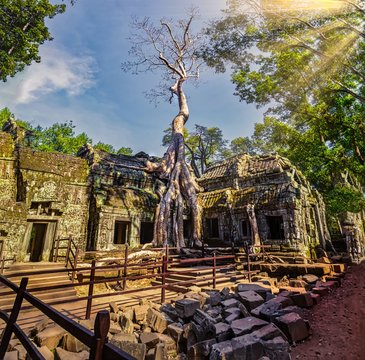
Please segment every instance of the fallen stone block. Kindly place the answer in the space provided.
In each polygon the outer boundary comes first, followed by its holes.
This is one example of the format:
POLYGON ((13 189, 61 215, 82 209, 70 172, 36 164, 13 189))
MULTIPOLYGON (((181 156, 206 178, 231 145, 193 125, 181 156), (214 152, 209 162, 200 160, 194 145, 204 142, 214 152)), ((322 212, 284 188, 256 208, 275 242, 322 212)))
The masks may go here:
POLYGON ((35 336, 34 340, 37 345, 41 347, 43 346, 47 346, 50 350, 54 350, 59 344, 61 340, 66 333, 66 330, 57 325, 51 325, 43 330, 35 336))
POLYGON ((54 354, 49 350, 47 346, 43 346, 39 348, 38 349, 38 350, 45 359, 46 360, 54 360, 54 354))
POLYGON ((120 324, 119 322, 122 331, 127 334, 133 334, 134 330, 134 325, 133 321, 129 318, 127 317, 123 314, 120 318, 120 324))
POLYGON ((120 332, 112 336, 112 337, 110 340, 110 342, 120 348, 123 348, 124 344, 127 343, 131 342, 132 343, 136 343, 138 342, 134 334, 128 334, 120 332))
MULTIPOLYGON (((63 348, 68 351, 73 352, 80 352, 84 350, 89 350, 89 348, 84 344, 72 335, 70 333, 66 333, 64 337, 63 338, 63 348)), ((119 331, 120 331, 120 327, 118 326, 119 327, 119 331)))
POLYGON ((12 351, 6 352, 4 357, 3 360, 18 360, 18 351, 14 350, 12 351))
POLYGON ((256 360, 257 359, 264 355, 264 348, 260 340, 250 334, 248 334, 235 338, 231 341, 233 353, 234 359, 256 360))
POLYGON ((327 282, 322 283, 321 287, 325 287, 330 289, 330 291, 333 291, 337 286, 338 288, 338 282, 334 281, 325 281, 327 282))
POLYGON ((197 324, 215 324, 217 321, 207 313, 199 309, 197 309, 194 314, 193 319, 197 324))
POLYGON ((238 307, 239 302, 235 299, 231 298, 233 299, 228 299, 221 302, 221 305, 226 309, 231 308, 238 307))
POLYGON ((164 344, 162 343, 158 343, 160 344, 157 344, 154 350, 154 355, 153 360, 166 360, 168 357, 168 355, 164 344))
POLYGON ((247 310, 251 311, 257 307, 264 303, 264 299, 257 293, 255 291, 249 290, 250 291, 238 292, 239 301, 240 300, 247 309, 247 310))
POLYGON ((230 324, 234 321, 240 318, 241 318, 241 313, 234 313, 230 315, 225 318, 225 322, 228 324, 230 324))
POLYGON ((146 321, 147 314, 149 307, 148 305, 138 305, 133 307, 134 315, 134 321, 138 323, 142 323, 146 321))
POLYGON ((147 318, 147 322, 150 327, 155 331, 160 333, 164 333, 167 329, 168 325, 173 323, 173 320, 166 314, 162 312, 157 311, 151 308, 148 309, 147 318))
POLYGON ((178 321, 179 316, 175 308, 170 304, 165 304, 161 306, 160 311, 161 311, 165 313, 174 321, 178 321))
POLYGON ((179 316, 180 317, 184 319, 192 317, 197 309, 200 309, 200 303, 198 300, 194 299, 190 299, 186 298, 186 299, 179 300, 175 302, 175 308, 179 316))
POLYGON ((298 314, 293 312, 276 318, 275 321, 276 325, 284 332, 288 339, 292 343, 297 342, 303 340, 309 336, 308 328, 305 322, 298 314))
POLYGON ((212 346, 217 343, 215 339, 210 339, 205 341, 197 343, 190 348, 187 355, 188 355, 188 359, 195 360, 206 359, 209 355, 211 351, 212 346))
POLYGON ((289 281, 289 286, 295 288, 303 288, 307 289, 308 285, 305 281, 296 279, 293 279, 289 281))
POLYGON ((47 326, 51 324, 50 318, 49 320, 48 318, 39 322, 30 330, 29 335, 31 338, 35 337, 38 333, 44 330, 47 326))
POLYGON ((318 276, 311 274, 306 274, 302 276, 302 279, 309 284, 313 284, 317 281, 319 280, 318 276))
POLYGON ((264 353, 269 359, 282 360, 289 360, 291 359, 289 351, 290 351, 290 347, 289 343, 282 337, 281 336, 262 342, 262 344, 264 349, 264 353))
POLYGON ((272 292, 271 288, 268 287, 268 288, 261 286, 257 284, 247 283, 243 284, 238 284, 235 291, 238 293, 241 292, 249 291, 253 291, 257 293, 264 299, 266 298, 266 293, 268 292, 272 292))
POLYGON ((140 334, 140 341, 141 343, 146 345, 147 349, 150 349, 155 347, 159 342, 159 338, 157 334, 155 333, 144 333, 140 334))
POLYGON ((228 324, 222 322, 214 325, 215 329, 215 335, 218 342, 222 342, 230 339, 233 335, 232 331, 231 330, 231 326, 228 324))
POLYGON ((333 270, 333 272, 338 273, 342 273, 346 271, 347 265, 348 264, 343 264, 339 263, 341 264, 332 264, 331 266, 333 270))
POLYGON ((329 292, 329 288, 324 287, 320 286, 322 287, 314 287, 312 290, 313 293, 316 294, 320 295, 321 297, 326 296, 329 292))
POLYGON ((209 360, 233 360, 233 352, 232 345, 231 341, 226 341, 219 343, 215 344, 212 346, 210 355, 209 360))
POLYGON ((270 323, 266 325, 255 331, 251 333, 251 335, 256 337, 263 341, 265 341, 273 339, 277 337, 281 337, 286 340, 286 336, 274 323, 270 323))
POLYGON ((234 336, 241 336, 256 330, 268 324, 267 322, 262 320, 255 317, 247 317, 245 318, 236 320, 232 322, 231 326, 234 336))
POLYGON ((55 350, 55 360, 85 360, 89 359, 89 352, 85 350, 79 353, 70 352, 63 349, 59 347, 58 346, 55 350))
POLYGON ((167 353, 169 354, 174 353, 176 353, 177 349, 176 343, 175 342, 173 338, 167 335, 158 333, 157 335, 159 339, 159 343, 163 343, 167 353))
POLYGON ((132 356, 137 360, 143 360, 145 359, 146 351, 146 346, 145 344, 130 342, 126 342, 120 343, 120 346, 115 343, 112 340, 111 343, 112 343, 120 348, 124 351, 132 356))
POLYGON ((311 293, 310 292, 313 302, 313 304, 316 305, 320 302, 321 296, 319 294, 311 293))
POLYGON ((295 294, 290 297, 293 300, 294 304, 300 307, 304 308, 308 308, 312 306, 313 306, 313 300, 311 296, 311 293, 307 292, 305 293, 295 294))
POLYGON ((208 291, 205 293, 209 295, 209 297, 207 299, 207 303, 213 306, 215 306, 219 304, 221 300, 222 300, 221 295, 219 291, 208 291))

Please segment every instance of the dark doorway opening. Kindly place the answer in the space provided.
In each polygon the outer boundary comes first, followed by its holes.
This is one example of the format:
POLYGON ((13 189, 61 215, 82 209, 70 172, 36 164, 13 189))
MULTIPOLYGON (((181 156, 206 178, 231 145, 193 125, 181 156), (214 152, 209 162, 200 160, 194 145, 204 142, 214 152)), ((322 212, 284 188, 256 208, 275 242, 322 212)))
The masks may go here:
POLYGON ((242 235, 244 237, 250 237, 251 235, 251 226, 249 220, 243 220, 241 221, 242 235))
POLYGON ((114 244, 124 244, 128 243, 129 234, 130 222, 124 221, 115 221, 114 234, 114 244))
POLYGON ((44 247, 47 230, 47 224, 45 223, 33 223, 31 233, 29 245, 28 249, 28 253, 30 253, 30 261, 33 262, 38 262, 42 260, 43 251, 44 247))
POLYGON ((218 218, 211 218, 206 220, 207 222, 208 237, 211 238, 219 238, 219 231, 218 218))
POLYGON ((142 244, 151 243, 153 239, 154 227, 154 223, 152 222, 141 222, 140 233, 140 244, 142 244))
POLYGON ((267 223, 269 228, 269 234, 268 238, 272 240, 284 240, 285 238, 284 231, 283 220, 282 216, 266 216, 267 223))
POLYGON ((183 220, 183 235, 184 239, 190 239, 192 235, 192 229, 191 220, 183 220))

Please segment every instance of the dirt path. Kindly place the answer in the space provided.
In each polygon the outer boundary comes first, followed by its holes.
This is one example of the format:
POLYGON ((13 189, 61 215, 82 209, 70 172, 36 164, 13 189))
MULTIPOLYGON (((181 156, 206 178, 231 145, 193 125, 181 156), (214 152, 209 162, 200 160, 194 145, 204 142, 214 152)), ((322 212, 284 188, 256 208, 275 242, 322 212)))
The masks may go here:
POLYGON ((311 324, 313 332, 311 338, 293 348, 292 353, 292 359, 320 359, 343 360, 365 360, 365 260, 359 265, 355 265, 351 267, 346 275, 342 286, 326 297, 307 314, 311 324))

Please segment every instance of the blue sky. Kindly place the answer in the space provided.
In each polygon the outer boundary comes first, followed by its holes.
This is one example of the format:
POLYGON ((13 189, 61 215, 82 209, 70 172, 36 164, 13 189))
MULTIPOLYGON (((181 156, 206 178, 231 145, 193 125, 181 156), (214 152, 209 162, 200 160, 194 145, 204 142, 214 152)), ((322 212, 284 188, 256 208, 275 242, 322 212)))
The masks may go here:
MULTIPOLYGON (((8 106, 17 117, 29 121, 35 125, 47 126, 55 122, 74 121, 77 133, 84 131, 96 142, 100 141, 112 144, 117 149, 123 146, 131 147, 135 152, 142 151, 156 155, 162 155, 164 150, 161 144, 162 133, 169 125, 177 110, 176 105, 161 103, 156 107, 148 102, 143 93, 159 83, 159 75, 147 74, 134 75, 123 73, 120 68, 121 62, 127 59, 130 45, 127 39, 129 32, 129 25, 132 15, 143 17, 147 16, 156 21, 162 17, 182 18, 186 9, 197 3, 189 0, 174 1, 162 0, 78 0, 74 7, 68 6, 67 12, 47 22, 55 40, 41 46, 42 63, 34 64, 5 83, 0 83, 0 107, 8 106)), ((190 118, 187 127, 192 130, 194 124, 219 127, 223 130, 224 136, 230 140, 239 136, 249 136, 252 132, 254 123, 262 120, 262 111, 258 111, 254 106, 239 102, 237 98, 233 96, 234 88, 230 81, 230 74, 216 74, 208 68, 201 73, 200 87, 186 86, 186 91, 189 98, 190 118)), ((199 0, 199 6, 201 17, 199 27, 211 19, 218 17, 225 4, 225 0, 199 0)))

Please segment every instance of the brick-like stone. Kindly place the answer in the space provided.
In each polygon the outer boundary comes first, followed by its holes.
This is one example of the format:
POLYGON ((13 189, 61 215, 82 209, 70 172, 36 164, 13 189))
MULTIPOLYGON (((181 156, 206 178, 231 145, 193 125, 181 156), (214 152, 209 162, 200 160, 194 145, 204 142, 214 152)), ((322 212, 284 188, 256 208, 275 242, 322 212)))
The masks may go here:
POLYGON ((155 333, 144 333, 140 334, 140 341, 141 343, 146 345, 147 349, 154 348, 157 343, 159 343, 159 338, 157 334, 155 333))
POLYGON ((175 302, 175 308, 179 316, 184 319, 192 317, 197 309, 200 309, 200 303, 198 300, 194 299, 190 299, 186 298, 186 299, 179 300, 175 302))
POLYGON ((235 299, 231 298, 233 299, 228 299, 221 302, 221 304, 223 307, 227 309, 227 308, 231 308, 238 307, 239 302, 235 299))
POLYGON ((55 360, 85 360, 89 359, 89 352, 85 350, 79 353, 70 352, 63 349, 59 347, 58 346, 55 350, 55 360))
POLYGON ((231 330, 231 326, 228 324, 221 322, 214 325, 215 329, 215 333, 217 341, 220 342, 228 340, 232 337, 233 334, 231 330))
POLYGON ((250 291, 239 292, 238 295, 239 299, 247 309, 247 310, 251 311, 257 307, 264 303, 264 299, 257 293, 255 291, 249 290, 250 291))
POLYGON ((282 337, 281 336, 262 342, 264 349, 264 353, 269 359, 282 360, 289 360, 291 359, 290 354, 290 347, 289 343, 282 337))
POLYGON ((282 330, 289 340, 291 342, 295 342, 303 340, 309 336, 309 332, 307 326, 305 322, 298 314, 293 312, 280 317, 276 318, 275 322, 278 327, 282 330))
POLYGON ((313 300, 311 296, 311 293, 307 292, 305 293, 295 294, 290 297, 297 306, 304 308, 308 308, 312 306, 313 306, 313 300))
POLYGON ((320 286, 321 287, 314 287, 312 290, 313 293, 316 294, 320 295, 321 297, 326 296, 329 292, 330 291, 329 288, 324 287, 320 286))
POLYGON ((242 336, 234 338, 231 342, 232 343, 232 347, 234 359, 256 360, 257 359, 264 355, 264 348, 260 340, 250 334, 247 334, 242 336))
POLYGON ((164 333, 167 329, 168 325, 173 323, 172 319, 166 314, 162 312, 160 312, 151 308, 148 309, 147 318, 147 322, 150 327, 155 331, 160 333, 164 333))
POLYGON ((66 330, 57 325, 53 325, 46 328, 39 333, 38 333, 34 339, 35 343, 39 346, 42 347, 42 346, 46 346, 51 350, 55 349, 59 344, 61 340, 66 333, 66 330))
POLYGON ((142 323, 146 321, 147 314, 149 307, 148 305, 138 305, 133 307, 134 315, 134 321, 138 323, 142 323))
POLYGON ((209 360, 233 360, 233 352, 232 345, 231 341, 226 341, 219 343, 215 344, 212 346, 210 355, 209 360))
POLYGON ((236 320, 232 322, 231 327, 233 332, 235 336, 241 336, 256 330, 268 324, 267 322, 262 320, 255 317, 247 317, 245 318, 236 320))
POLYGON ((197 343, 190 348, 188 354, 188 359, 195 360, 206 359, 209 355, 211 351, 212 346, 217 343, 215 339, 210 339, 205 341, 197 343))
POLYGON ((254 291, 257 293, 264 299, 266 298, 266 293, 268 292, 272 292, 271 289, 272 288, 268 288, 255 284, 248 283, 246 284, 238 284, 236 288, 236 292, 238 293, 241 292, 250 291, 254 291))

